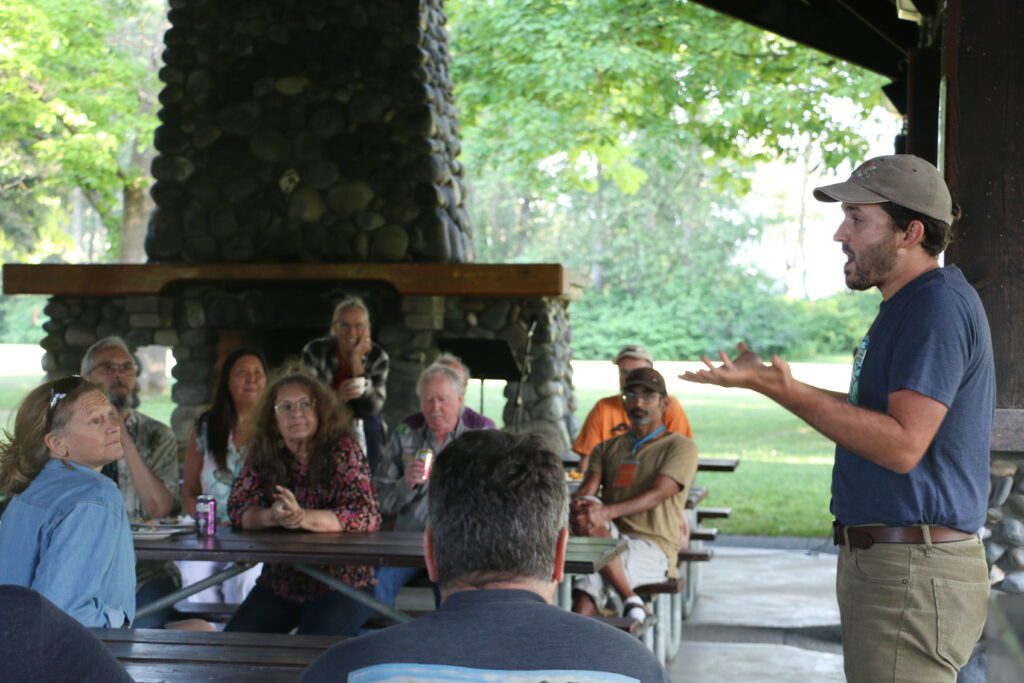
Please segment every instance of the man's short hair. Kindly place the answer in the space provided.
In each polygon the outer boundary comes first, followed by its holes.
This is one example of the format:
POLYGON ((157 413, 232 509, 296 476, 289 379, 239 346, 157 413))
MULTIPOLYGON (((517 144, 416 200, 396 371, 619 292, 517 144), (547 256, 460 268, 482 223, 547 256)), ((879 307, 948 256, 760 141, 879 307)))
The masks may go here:
POLYGON ((130 357, 136 368, 136 375, 139 375, 139 365, 124 339, 118 336, 111 336, 99 340, 90 346, 85 352, 82 359, 80 367, 80 373, 83 377, 87 377, 95 367, 94 358, 97 353, 108 348, 117 348, 122 350, 130 357))
POLYGON ((543 446, 538 438, 530 434, 516 435, 493 430, 473 430, 465 433, 446 447, 439 455, 432 469, 429 485, 427 522, 432 531, 438 581, 443 588, 454 586, 478 587, 495 582, 519 580, 550 581, 554 570, 554 554, 559 532, 568 525, 568 501, 562 462, 557 455, 543 446))
POLYGON ((422 398, 423 388, 426 382, 434 377, 443 377, 450 382, 457 396, 463 397, 465 392, 465 387, 462 382, 462 379, 455 370, 447 366, 435 363, 429 366, 422 372, 417 381, 416 388, 416 394, 418 398, 422 398))
POLYGON ((470 370, 460 357, 450 352, 443 352, 434 360, 432 364, 437 365, 444 365, 449 367, 458 366, 458 367, 463 379, 463 386, 466 387, 471 376, 470 370))
MULTIPOLYGON (((916 220, 920 221, 924 227, 924 233, 920 244, 927 254, 934 257, 946 250, 953 238, 952 226, 945 222, 891 202, 885 202, 878 205, 890 216, 896 230, 903 232, 907 230, 911 221, 916 220)), ((954 216, 959 212, 959 207, 954 203, 954 216)))

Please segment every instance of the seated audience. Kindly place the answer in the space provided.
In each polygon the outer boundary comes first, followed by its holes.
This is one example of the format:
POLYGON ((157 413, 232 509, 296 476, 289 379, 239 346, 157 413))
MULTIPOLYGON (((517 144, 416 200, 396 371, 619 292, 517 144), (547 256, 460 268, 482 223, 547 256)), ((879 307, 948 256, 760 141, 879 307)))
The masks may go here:
MULTIPOLYGON (((613 362, 618 368, 620 393, 603 398, 597 402, 588 414, 573 445, 573 451, 581 457, 579 471, 586 472, 590 454, 598 444, 626 433, 629 428, 629 421, 622 397, 623 383, 629 372, 639 368, 653 368, 653 357, 644 346, 630 344, 622 347, 613 362)), ((668 396, 668 406, 664 412, 664 422, 666 430, 680 434, 689 439, 693 438, 692 430, 685 413, 675 396, 668 396)))
POLYGON ((359 423, 365 446, 365 451, 371 473, 376 471, 382 456, 384 434, 381 414, 386 398, 386 386, 389 369, 389 357, 381 347, 371 341, 371 328, 368 310, 362 300, 352 296, 338 303, 333 312, 330 335, 310 341, 302 350, 302 363, 321 381, 336 391, 339 402, 350 407, 359 423))
POLYGON ((598 614, 609 596, 608 589, 614 589, 623 601, 626 616, 642 620, 650 614, 633 590, 634 586, 665 581, 667 577, 675 577, 679 544, 679 526, 685 508, 686 494, 697 471, 697 447, 690 439, 666 429, 662 417, 669 404, 663 376, 651 368, 643 367, 630 372, 623 382, 623 401, 630 420, 630 428, 626 433, 598 445, 594 450, 584 479, 573 499, 570 515, 574 534, 586 536, 626 538, 628 550, 604 567, 599 573, 577 579, 573 584, 574 611, 588 615, 598 614))
MULTIPOLYGON (((222 365, 211 408, 199 417, 185 453, 183 491, 183 503, 186 514, 196 517, 196 498, 202 494, 213 496, 216 502, 216 517, 219 528, 229 526, 227 501, 233 484, 243 466, 245 447, 253 432, 257 405, 266 386, 266 361, 258 350, 242 348, 229 354, 222 365)), ((193 602, 240 603, 252 588, 261 570, 260 564, 243 573, 193 595, 186 600, 193 602)), ((233 565, 227 562, 192 562, 176 562, 184 584, 191 585, 233 565)))
MULTIPOLYGON (((449 367, 457 373, 461 380, 464 403, 469 380, 471 379, 469 369, 458 356, 450 353, 441 353, 433 364, 449 367)), ((493 420, 478 413, 467 405, 463 405, 461 418, 467 429, 495 429, 496 425, 493 420)), ((405 417, 402 422, 413 430, 421 429, 426 424, 422 411, 405 417)))
POLYGON ((556 583, 562 580, 568 533, 566 527, 567 496, 560 457, 544 449, 536 438, 484 430, 470 432, 457 439, 440 454, 431 476, 428 521, 424 536, 425 558, 430 577, 441 585, 443 602, 439 610, 412 621, 336 645, 314 662, 301 680, 307 682, 358 680, 371 681, 563 681, 668 683, 668 677, 653 655, 636 639, 602 623, 575 615, 550 605, 556 583))
POLYGON ((48 683, 131 683, 132 679, 99 639, 37 592, 20 586, 4 585, 0 588, 0 666, 5 681, 36 681, 48 683))
MULTIPOLYGON (((421 412, 412 417, 422 425, 414 430, 404 420, 394 432, 374 481, 383 514, 396 516, 394 529, 402 531, 422 531, 426 523, 428 490, 428 477, 424 463, 417 458, 417 452, 427 448, 436 456, 443 448, 469 429, 463 419, 463 384, 459 375, 447 366, 434 364, 425 369, 417 381, 417 391, 421 404, 421 412)), ((376 599, 393 607, 398 591, 410 582, 425 575, 424 569, 412 567, 382 567, 377 570, 376 599)))
MULTIPOLYGON (((244 467, 234 483, 228 501, 228 512, 233 528, 247 530, 280 528, 316 532, 370 532, 378 530, 381 522, 366 463, 351 432, 351 417, 338 409, 333 393, 312 377, 302 372, 287 372, 268 385, 257 411, 253 437, 249 444, 244 467)), ((256 584, 224 629, 228 631, 287 633, 297 626, 300 634, 353 635, 372 610, 286 564, 266 563, 256 584)), ((374 582, 370 567, 332 566, 319 569, 358 589, 370 589, 374 582)))
MULTIPOLYGON (((103 468, 103 473, 115 482, 123 495, 129 519, 160 519, 178 511, 179 477, 178 445, 174 434, 167 426, 134 409, 138 402, 137 378, 139 367, 124 341, 118 337, 109 337, 98 341, 85 351, 81 365, 82 376, 101 387, 115 409, 122 424, 121 437, 125 457, 103 468)), ((177 590, 181 583, 173 562, 141 561, 136 566, 136 602, 140 608, 177 590)), ((138 619, 134 626, 141 628, 157 628, 166 625, 170 611, 170 607, 138 619)))
POLYGON ((100 389, 81 377, 73 376, 43 384, 30 392, 17 410, 13 435, 6 433, 0 443, 0 491, 15 493, 0 522, 0 584, 12 584, 32 588, 85 626, 119 628, 131 622, 135 613, 135 554, 124 501, 117 487, 99 471, 124 455, 121 420, 100 389))

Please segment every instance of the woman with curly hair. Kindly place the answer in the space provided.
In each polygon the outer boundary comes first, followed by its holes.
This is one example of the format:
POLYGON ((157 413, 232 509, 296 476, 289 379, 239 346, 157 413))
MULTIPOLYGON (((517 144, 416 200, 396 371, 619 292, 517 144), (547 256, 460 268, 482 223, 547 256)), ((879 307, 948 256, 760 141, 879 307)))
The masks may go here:
MULTIPOLYGON (((235 529, 250 530, 281 528, 312 532, 371 532, 379 529, 381 521, 366 462, 350 431, 351 415, 344 407, 339 411, 334 394, 314 378, 300 371, 287 371, 268 386, 257 412, 255 430, 247 449, 246 464, 235 481, 228 502, 228 514, 235 529)), ((256 585, 225 627, 226 631, 272 632, 285 633, 298 626, 298 633, 353 635, 370 613, 369 608, 287 565, 266 563, 256 585)), ((321 569, 357 589, 373 588, 373 573, 370 567, 331 566, 321 569)))
POLYGON ((120 437, 121 421, 100 388, 77 375, 45 383, 29 392, 17 411, 13 434, 5 432, 0 442, 0 492, 16 494, 4 512, 0 532, 0 584, 12 584, 34 589, 84 626, 119 628, 133 621, 135 610, 135 555, 123 497, 115 484, 99 470, 123 456, 120 437))

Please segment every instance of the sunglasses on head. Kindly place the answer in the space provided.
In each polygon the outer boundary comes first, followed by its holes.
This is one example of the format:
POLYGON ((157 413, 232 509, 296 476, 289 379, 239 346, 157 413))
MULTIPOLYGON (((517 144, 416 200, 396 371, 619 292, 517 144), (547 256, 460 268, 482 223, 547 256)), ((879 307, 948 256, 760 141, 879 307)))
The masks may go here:
POLYGON ((47 415, 45 433, 51 432, 52 423, 56 409, 60 402, 68 396, 76 389, 87 382, 84 378, 78 375, 72 375, 56 381, 51 388, 47 415))

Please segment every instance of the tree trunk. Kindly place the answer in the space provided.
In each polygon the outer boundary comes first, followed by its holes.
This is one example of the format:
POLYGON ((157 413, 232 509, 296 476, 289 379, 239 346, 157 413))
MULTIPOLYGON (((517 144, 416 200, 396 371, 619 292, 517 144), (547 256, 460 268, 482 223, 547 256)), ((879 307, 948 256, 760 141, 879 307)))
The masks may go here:
POLYGON ((144 248, 144 242, 149 216, 154 204, 148 193, 148 188, 129 185, 123 189, 123 213, 119 260, 126 263, 141 263, 146 261, 146 254, 144 248))

